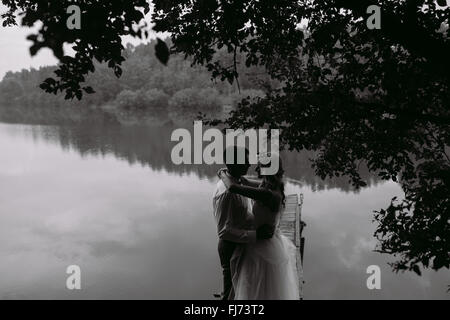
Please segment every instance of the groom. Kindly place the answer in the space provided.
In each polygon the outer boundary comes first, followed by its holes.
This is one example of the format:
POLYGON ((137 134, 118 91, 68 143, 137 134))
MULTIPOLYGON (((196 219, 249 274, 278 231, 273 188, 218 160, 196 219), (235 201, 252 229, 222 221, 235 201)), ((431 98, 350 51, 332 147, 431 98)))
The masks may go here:
MULTIPOLYGON (((223 291, 221 296, 222 300, 232 300, 234 294, 232 286, 232 277, 230 267, 230 261, 236 246, 247 243, 254 242, 258 239, 268 239, 273 236, 274 230, 272 226, 264 225, 255 230, 253 226, 253 215, 250 213, 248 203, 249 199, 237 194, 232 193, 228 191, 223 182, 220 179, 217 184, 213 199, 214 216, 216 220, 219 239, 218 249, 220 261, 223 273, 223 291)), ((223 154, 223 158, 231 178, 239 182, 247 172, 250 166, 248 156, 249 152, 245 148, 245 163, 241 164, 238 163, 238 152, 244 151, 236 146, 226 148, 223 154), (231 163, 226 163, 227 154, 233 152, 235 160, 231 163)))

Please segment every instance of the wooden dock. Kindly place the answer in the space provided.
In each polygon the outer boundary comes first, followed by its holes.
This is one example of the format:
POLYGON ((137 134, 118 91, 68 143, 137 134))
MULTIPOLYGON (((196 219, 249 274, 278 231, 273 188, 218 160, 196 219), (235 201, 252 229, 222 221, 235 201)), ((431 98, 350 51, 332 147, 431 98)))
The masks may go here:
POLYGON ((304 245, 305 241, 304 236, 303 238, 302 233, 305 223, 301 219, 301 212, 303 201, 303 194, 298 195, 296 194, 286 196, 285 209, 281 217, 280 228, 284 235, 290 239, 294 243, 297 248, 297 269, 299 277, 300 299, 304 298, 303 291, 304 284, 303 269, 304 245))

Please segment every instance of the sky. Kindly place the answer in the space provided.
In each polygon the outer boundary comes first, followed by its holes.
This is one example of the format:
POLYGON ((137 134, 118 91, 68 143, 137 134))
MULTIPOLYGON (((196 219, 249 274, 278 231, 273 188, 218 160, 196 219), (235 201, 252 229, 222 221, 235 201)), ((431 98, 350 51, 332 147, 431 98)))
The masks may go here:
POLYGON ((16 27, 0 27, 0 78, 2 80, 7 71, 19 71, 23 69, 28 69, 32 67, 37 68, 43 66, 54 65, 57 61, 50 49, 43 49, 34 57, 30 57, 29 49, 31 42, 25 38, 34 31, 28 28, 16 27))
MULTIPOLYGON (((29 48, 32 42, 27 40, 27 36, 35 32, 38 28, 10 27, 4 27, 0 25, 0 80, 2 80, 5 74, 9 71, 20 71, 23 69, 37 68, 44 66, 54 65, 58 62, 50 49, 41 49, 36 56, 32 57, 29 52, 29 48)), ((136 45, 143 41, 141 41, 130 37, 122 37, 124 44, 129 43, 136 45)), ((0 13, 5 12, 5 6, 0 3, 0 13)), ((158 35, 154 32, 150 32, 150 38, 154 38, 158 35)), ((152 12, 151 10, 146 17, 146 21, 150 22, 150 16, 152 12)))

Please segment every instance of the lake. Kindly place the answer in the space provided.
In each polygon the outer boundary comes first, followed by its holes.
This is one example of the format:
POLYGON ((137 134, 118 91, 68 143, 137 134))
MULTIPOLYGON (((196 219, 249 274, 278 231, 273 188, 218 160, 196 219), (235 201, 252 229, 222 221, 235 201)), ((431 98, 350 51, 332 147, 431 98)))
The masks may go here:
MULTIPOLYGON (((52 126, 0 124, 0 299, 212 299, 212 294, 221 290, 221 272, 218 260, 216 226, 213 218, 211 198, 216 182, 216 166, 175 166, 170 159, 172 127, 128 127, 101 123, 97 125, 52 126), (66 290, 66 268, 70 265, 80 265, 82 290, 66 290)), ((374 210, 386 207, 393 196, 403 196, 400 188, 395 182, 383 182, 367 173, 363 174, 369 186, 355 193, 344 178, 324 181, 316 177, 309 165, 308 154, 286 154, 287 194, 304 193, 303 219, 307 224, 304 234, 306 239, 304 269, 306 283, 304 289, 305 299, 448 299, 447 287, 450 283, 449 272, 425 271, 421 277, 413 273, 395 274, 387 264, 394 257, 373 252, 377 242, 373 235, 376 225, 372 222, 374 210), (371 264, 381 267, 381 290, 368 290, 366 286, 366 270, 371 264)))

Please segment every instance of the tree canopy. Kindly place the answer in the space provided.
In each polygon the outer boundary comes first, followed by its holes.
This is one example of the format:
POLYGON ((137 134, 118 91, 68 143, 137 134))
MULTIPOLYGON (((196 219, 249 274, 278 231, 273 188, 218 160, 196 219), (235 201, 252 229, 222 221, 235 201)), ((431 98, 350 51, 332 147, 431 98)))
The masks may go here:
MULTIPOLYGON (((205 65, 214 77, 231 82, 239 81, 239 64, 264 67, 277 85, 267 86, 268 95, 256 101, 243 101, 225 122, 228 127, 269 127, 282 129, 281 140, 288 149, 318 151, 314 164, 317 174, 323 177, 347 176, 356 187, 365 185, 358 172, 359 165, 364 164, 383 179, 399 181, 405 193, 404 199, 392 199, 390 206, 374 214, 378 225, 375 235, 379 240, 378 251, 397 255, 394 270, 412 270, 420 275, 420 267, 450 268, 450 205, 449 106, 450 48, 448 30, 450 8, 442 0, 378 0, 381 10, 381 29, 369 30, 366 25, 367 9, 374 2, 367 0, 325 0, 321 1, 255 0, 154 0, 153 22, 155 31, 170 33, 172 44, 170 52, 181 53, 192 59, 193 64, 205 65), (216 54, 224 47, 229 54, 228 60, 216 54), (238 53, 245 58, 237 60, 238 53)), ((144 13, 151 9, 145 0, 80 1, 84 25, 81 30, 67 30, 65 24, 67 17, 66 8, 72 1, 2 1, 10 10, 3 16, 5 25, 14 24, 16 12, 24 12, 22 24, 29 26, 38 21, 43 22, 42 28, 30 38, 34 43, 30 50, 33 55, 40 47, 50 47, 61 61, 56 79, 48 78, 42 88, 53 93, 65 91, 68 98, 92 92, 90 87, 81 87, 87 73, 94 71, 92 59, 107 63, 119 77, 123 60, 120 36, 127 34, 145 38, 144 13), (62 56, 63 43, 74 43, 75 57, 62 56)), ((168 57, 169 52, 160 41, 156 55, 164 62, 168 57)))
POLYGON ((282 140, 289 149, 319 150, 319 154, 314 163, 317 172, 321 177, 347 175, 355 186, 364 186, 357 169, 363 162, 383 179, 399 181, 405 193, 405 199, 393 199, 389 207, 378 211, 374 217, 379 223, 375 234, 380 241, 378 251, 400 256, 393 266, 395 270, 412 270, 420 274, 420 265, 437 269, 450 266, 450 170, 449 147, 450 138, 449 121, 449 55, 448 25, 449 7, 441 8, 433 1, 378 1, 382 9, 381 30, 369 30, 366 25, 367 9, 372 1, 282 1, 243 1, 155 1, 155 30, 171 32, 175 50, 194 57, 196 63, 207 65, 213 75, 232 80, 238 76, 235 65, 225 65, 214 57, 217 48, 226 47, 230 53, 243 52, 246 56, 246 65, 264 65, 272 77, 280 81, 283 85, 272 89, 267 98, 251 103, 244 101, 225 123, 234 127, 259 127, 268 126, 282 129, 282 140))

